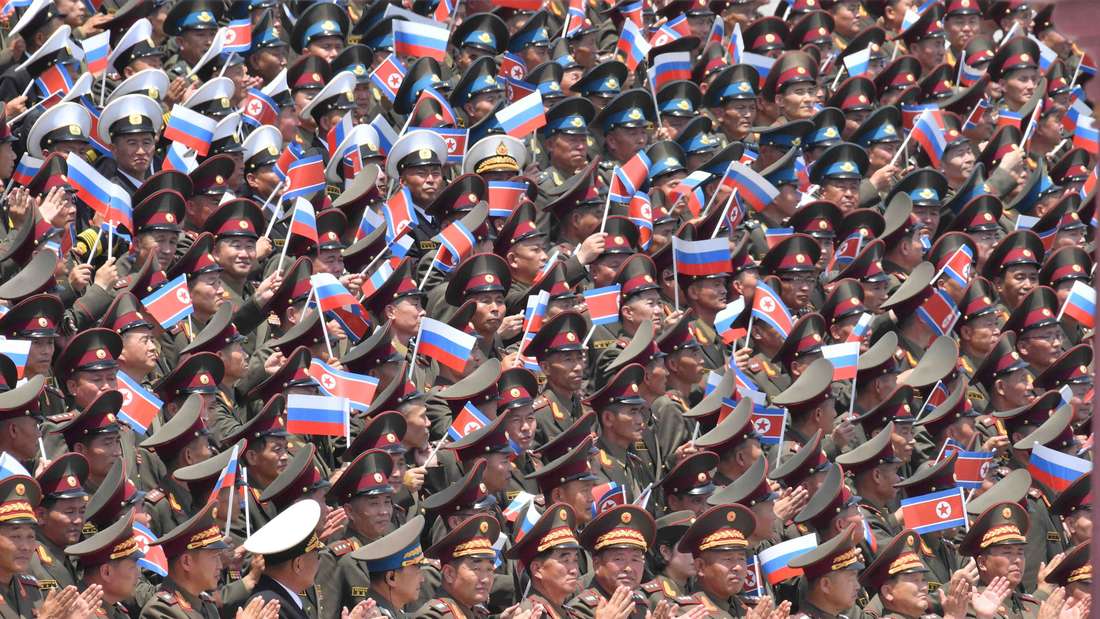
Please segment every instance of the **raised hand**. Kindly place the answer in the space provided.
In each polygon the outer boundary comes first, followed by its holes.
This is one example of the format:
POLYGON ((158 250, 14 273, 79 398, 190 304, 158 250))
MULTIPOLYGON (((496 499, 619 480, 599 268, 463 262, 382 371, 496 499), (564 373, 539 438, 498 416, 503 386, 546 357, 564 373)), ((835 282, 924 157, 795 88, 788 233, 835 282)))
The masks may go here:
POLYGON ((381 610, 377 607, 377 603, 373 598, 369 598, 357 604, 357 605, 349 611, 346 607, 341 610, 341 619, 374 619, 383 617, 381 610))
POLYGON ((1005 577, 995 577, 983 591, 976 591, 971 594, 970 604, 979 619, 990 619, 998 614, 1003 602, 1011 592, 1012 586, 1005 577))
POLYGON ((621 586, 616 588, 609 600, 601 600, 598 605, 595 614, 595 619, 627 619, 633 613, 634 607, 634 602, 632 593, 628 587, 621 586))
POLYGON ((809 492, 805 487, 799 486, 795 488, 788 488, 781 491, 780 495, 774 502, 773 511, 780 522, 788 522, 805 506, 809 499, 809 492))
POLYGON ((939 595, 945 619, 962 619, 966 616, 971 587, 970 582, 965 578, 954 576, 960 573, 956 572, 952 577, 947 586, 939 590, 939 595))

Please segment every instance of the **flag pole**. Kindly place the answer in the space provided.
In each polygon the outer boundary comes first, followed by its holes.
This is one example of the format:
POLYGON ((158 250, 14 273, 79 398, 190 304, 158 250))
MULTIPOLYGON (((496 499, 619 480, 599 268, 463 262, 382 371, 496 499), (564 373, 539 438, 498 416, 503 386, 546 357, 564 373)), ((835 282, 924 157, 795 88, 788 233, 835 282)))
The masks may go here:
POLYGON ((1032 114, 1020 143, 1019 146, 1022 150, 1025 144, 1027 143, 1034 131, 1037 125, 1039 114, 1042 108, 1042 104, 1040 101, 1036 106, 1032 113, 1032 114))
POLYGON ((438 252, 436 256, 429 264, 429 266, 424 275, 418 286, 418 290, 422 290, 428 279, 433 269, 438 258, 438 252))
POLYGON ((249 497, 247 467, 242 466, 241 469, 243 486, 244 506, 244 521, 246 533, 246 538, 251 536, 251 532, 250 511, 248 497, 249 497))
POLYGON ((753 325, 754 315, 750 307, 750 317, 747 325, 746 332, 745 347, 748 347, 750 345, 751 337, 751 330, 753 325))
POLYGON ((99 228, 96 232, 96 237, 92 247, 89 252, 87 262, 86 260, 85 264, 91 264, 93 258, 98 247, 102 232, 99 228))
POLYGON ((837 73, 830 88, 830 92, 835 92, 841 76, 843 73, 847 73, 847 65, 842 61, 837 67, 837 73))
MULTIPOLYGON (((1072 78, 1069 85, 1069 89, 1073 89, 1079 76, 1081 63, 1079 62, 1075 68, 1072 78)), ((1083 56, 1082 59, 1083 61, 1083 56)))
MULTIPOLYGON (((737 188, 735 186, 727 200, 719 219, 718 223, 715 227, 710 238, 714 239, 717 237, 723 223, 727 217, 735 196, 737 192, 737 188)), ((731 228, 730 233, 732 237, 733 231, 731 228)))
MULTIPOLYGON (((282 210, 281 201, 275 203, 275 208, 271 219, 265 232, 264 236, 269 238, 274 225, 282 210)), ((261 206, 261 212, 264 212, 277 192, 282 188, 286 181, 284 179, 277 184, 270 193, 261 206)))
POLYGON ((956 85, 961 83, 961 78, 966 59, 966 53, 964 49, 961 53, 956 81, 955 80, 956 85))
POLYGON ((777 469, 779 465, 785 437, 785 431, 789 412, 784 408, 784 416, 781 424, 781 428, 776 456, 775 465, 777 469))
POLYGON ((285 259, 292 234, 291 229, 292 229, 293 215, 297 212, 298 206, 296 201, 292 213, 292 218, 291 225, 288 225, 288 228, 283 247, 281 251, 279 261, 276 270, 281 272, 284 259, 285 259))
POLYGON ((670 242, 672 245, 673 280, 674 308, 676 312, 680 312, 678 281, 678 267, 676 257, 676 249, 675 242, 678 237, 673 236, 670 242))
POLYGON ((318 292, 315 286, 313 286, 311 281, 312 295, 317 305, 317 310, 320 320, 326 348, 330 358, 335 358, 331 344, 323 311, 322 312, 321 304, 318 292))
POLYGON ((349 400, 345 396, 344 401, 344 423, 345 433, 346 447, 350 448, 352 441, 351 437, 350 418, 351 409, 349 400))
POLYGON ((414 345, 412 357, 409 362, 409 369, 407 375, 407 380, 411 381, 415 367, 415 364, 423 329, 423 324, 422 322, 418 331, 416 341, 414 345))
POLYGON ((891 160, 889 165, 893 165, 896 164, 897 160, 905 150, 914 130, 910 130, 903 141, 901 145, 898 149, 894 156, 891 160))
POLYGON ((113 231, 114 227, 109 220, 107 223, 108 230, 107 241, 107 259, 110 260, 113 254, 113 231))
POLYGON ((231 529, 232 513, 233 502, 235 497, 235 492, 236 484, 234 483, 230 485, 230 490, 226 510, 226 518, 225 535, 228 535, 231 529))
POLYGON ((444 442, 445 442, 446 438, 445 437, 437 441, 430 451, 425 461, 425 467, 429 463, 436 454, 444 442))
POLYGON ((593 336, 596 325, 593 325, 588 331, 582 343, 582 349, 586 349, 591 338, 593 336))
POLYGON ((649 89, 654 105, 654 109, 656 116, 658 128, 663 128, 663 124, 656 92, 655 76, 649 72, 653 68, 647 66, 647 71, 646 71, 650 88, 649 89))
POLYGON ((856 376, 853 377, 851 386, 849 407, 848 414, 848 421, 854 421, 854 402, 856 395, 856 386, 858 374, 858 354, 857 352, 856 363, 857 365, 856 376))
MULTIPOLYGON (((608 192, 606 197, 600 229, 600 233, 605 232, 606 222, 609 214, 611 189, 611 183, 608 186, 608 192)), ((612 175, 612 181, 614 181, 614 174, 622 168, 617 165, 612 175)))

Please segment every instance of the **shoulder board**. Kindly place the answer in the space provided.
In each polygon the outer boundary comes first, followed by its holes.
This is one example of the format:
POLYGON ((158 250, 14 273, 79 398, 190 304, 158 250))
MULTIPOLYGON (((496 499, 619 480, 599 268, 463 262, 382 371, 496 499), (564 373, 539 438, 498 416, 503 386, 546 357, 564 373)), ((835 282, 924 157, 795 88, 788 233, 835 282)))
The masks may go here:
POLYGON ((532 407, 535 409, 543 408, 549 405, 549 400, 544 395, 540 395, 533 400, 532 407))
POLYGON ((1039 603, 1038 599, 1031 595, 1022 593, 1018 593, 1019 600, 1022 602, 1037 604, 1039 603))
POLYGON ((598 605, 599 600, 598 596, 592 593, 587 592, 583 593, 579 596, 580 601, 588 605, 594 606, 598 605))
POLYGON ((164 498, 165 494, 163 490, 159 488, 154 488, 146 493, 144 497, 144 501, 155 504, 164 498))
POLYGON ((592 343, 592 347, 595 349, 605 349, 610 347, 617 342, 614 340, 597 340, 592 343))
POLYGON ((59 584, 57 580, 51 579, 42 579, 37 581, 37 586, 40 591, 47 591, 59 588, 59 584))
POLYGON ((46 565, 50 565, 54 562, 53 558, 46 550, 44 546, 40 545, 36 549, 37 554, 41 562, 46 565))
POLYGON ((431 240, 421 240, 419 244, 420 249, 424 251, 431 251, 439 248, 439 243, 431 240))
POLYGON ((171 605, 175 605, 177 602, 177 596, 172 592, 166 591, 162 591, 157 593, 157 599, 164 603, 171 605))
POLYGON ((18 574, 17 577, 22 584, 32 586, 38 586, 38 581, 33 575, 27 574, 18 574))
POLYGON ((1027 493, 1032 499, 1039 500, 1042 495, 1038 489, 1034 488, 1030 488, 1027 493))
POLYGON ((859 504, 862 508, 873 514, 881 516, 881 511, 870 505, 866 504, 859 504))
POLYGON ((537 175, 536 180, 537 183, 541 183, 550 178, 550 170, 544 170, 537 175))
POLYGON ((693 595, 677 596, 674 601, 679 605, 697 605, 703 603, 693 595))
POLYGON ((350 538, 346 539, 343 539, 328 545, 328 548, 337 556, 341 556, 355 550, 359 547, 359 543, 355 539, 350 538))
POLYGON ((685 404, 683 399, 678 393, 674 392, 669 392, 666 394, 669 398, 669 399, 678 404, 683 405, 685 404))
POLYGON ((128 615, 130 614, 128 609, 126 607, 122 602, 116 602, 114 605, 115 611, 128 615))
POLYGON ((48 415, 47 420, 56 423, 62 423, 70 420, 76 417, 77 413, 75 411, 67 412, 49 416, 48 415))
POLYGON ((652 580, 642 584, 641 587, 642 590, 648 593, 656 593, 661 591, 661 587, 660 583, 656 580, 652 580))
POLYGON ((983 415, 984 416, 979 417, 978 421, 981 425, 991 427, 995 426, 995 422, 992 417, 983 415))
POLYGON ((442 613, 449 613, 449 607, 445 603, 441 602, 432 602, 431 605, 432 609, 442 613))

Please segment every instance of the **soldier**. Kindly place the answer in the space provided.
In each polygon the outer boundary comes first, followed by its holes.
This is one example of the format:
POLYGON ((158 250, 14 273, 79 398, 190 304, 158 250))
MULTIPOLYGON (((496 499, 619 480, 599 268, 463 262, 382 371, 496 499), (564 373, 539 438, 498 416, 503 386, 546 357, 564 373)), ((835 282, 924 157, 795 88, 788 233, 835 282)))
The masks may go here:
POLYGON ((156 588, 156 593, 141 611, 141 617, 147 619, 216 619, 219 615, 217 606, 208 592, 217 588, 222 566, 221 553, 226 547, 222 532, 212 515, 218 504, 211 501, 194 515, 159 538, 154 544, 163 549, 168 565, 168 577, 156 588))
POLYGON ((37 477, 42 493, 42 500, 36 508, 38 522, 37 535, 39 543, 30 571, 35 577, 44 596, 51 589, 59 589, 78 584, 77 571, 63 549, 67 546, 79 541, 83 523, 83 510, 88 494, 82 485, 88 474, 88 461, 78 454, 68 453, 57 458, 37 477))
POLYGON ((407 607, 416 600, 421 588, 423 577, 420 566, 425 560, 421 550, 420 537, 424 527, 424 516, 418 515, 386 536, 354 551, 351 557, 365 563, 371 579, 369 599, 374 601, 382 614, 390 619, 405 619, 407 607))
POLYGON ((0 571, 0 582, 3 588, 3 598, 0 602, 0 609, 6 617, 16 617, 27 619, 37 616, 37 608, 42 597, 37 581, 30 573, 31 565, 38 544, 36 532, 38 522, 35 512, 41 498, 41 492, 35 480, 25 475, 12 475, 0 480, 0 507, 6 516, 0 527, 0 539, 10 552, 0 571))
POLYGON ((895 455, 893 447, 894 423, 890 422, 867 441, 848 452, 837 456, 836 463, 843 466, 845 471, 853 475, 853 487, 860 497, 860 512, 875 539, 872 548, 883 547, 900 532, 901 528, 890 509, 897 501, 897 485, 901 480, 898 471, 901 465, 900 459, 895 455))
POLYGON ((587 400, 597 413, 600 430, 597 446, 599 451, 595 473, 601 480, 612 481, 624 487, 629 500, 637 499, 654 480, 653 465, 662 461, 659 455, 640 454, 637 445, 643 442, 644 417, 643 408, 644 402, 638 394, 638 384, 644 375, 644 368, 636 364, 623 367, 605 387, 587 400))
MULTIPOLYGON (((584 439, 564 453, 531 473, 529 477, 537 481, 539 490, 545 502, 561 503, 570 506, 573 512, 577 527, 583 528, 592 517, 591 512, 592 496, 594 483, 598 478, 593 474, 591 466, 591 455, 595 450, 595 439, 587 434, 584 439)), ((594 415, 588 414, 585 418, 594 422, 594 415)), ((543 450, 540 454, 546 457, 547 452, 543 450)))
POLYGON ((223 15, 224 6, 208 0, 190 0, 173 6, 164 22, 163 30, 166 35, 175 37, 178 54, 165 60, 168 74, 174 78, 183 77, 190 77, 193 69, 211 46, 223 15))
POLYGON ((245 539, 244 548, 248 552, 264 557, 264 572, 252 591, 249 600, 259 598, 265 601, 277 600, 279 604, 279 618, 284 619, 303 619, 315 617, 316 613, 308 613, 302 601, 307 589, 318 587, 316 577, 319 565, 318 553, 324 546, 317 535, 316 530, 321 521, 322 510, 319 504, 310 498, 296 502, 245 539))
POLYGON ((983 591, 995 584, 995 579, 1006 578, 1011 591, 1003 602, 1007 617, 1017 618, 1037 616, 1038 602, 1034 598, 1018 591, 1028 558, 1024 552, 1029 526, 1029 518, 1023 507, 1016 503, 1002 502, 991 506, 978 516, 960 543, 960 553, 976 559, 978 574, 977 591, 983 591))
POLYGON ((582 591, 567 604, 567 608, 579 617, 591 618, 596 616, 597 608, 603 603, 620 616, 645 615, 647 608, 646 600, 639 589, 643 576, 645 554, 654 543, 656 525, 651 515, 641 508, 633 505, 620 505, 603 512, 587 525, 579 537, 582 547, 591 554, 593 567, 592 586, 582 591))
MULTIPOLYGON (((545 146, 549 164, 536 178, 539 194, 535 204, 544 211, 547 205, 562 195, 568 186, 566 181, 580 172, 588 165, 588 151, 589 127, 596 113, 595 109, 589 101, 580 97, 570 97, 550 107, 546 114, 546 125, 539 130, 539 136, 545 146)), ((550 217, 540 217, 539 226, 545 230, 550 224, 550 217)))
POLYGON ((1067 538, 1069 545, 1074 547, 1088 540, 1087 534, 1091 529, 1091 496, 1089 492, 1091 473, 1085 473, 1058 495, 1051 503, 1050 512, 1060 517, 1068 533, 1067 538))
MULTIPOLYGON (((682 610, 691 610, 694 605, 701 605, 707 610, 707 616, 727 619, 744 616, 745 612, 738 597, 746 580, 748 538, 756 527, 755 518, 749 509, 741 505, 714 506, 698 517, 685 533, 677 548, 682 552, 691 552, 695 564, 697 593, 686 597, 681 597, 676 600, 682 610)), ((762 601, 757 604, 768 604, 762 601)))
POLYGON ((151 460, 155 457, 165 468, 164 475, 152 480, 153 474, 142 476, 142 482, 149 489, 145 500, 151 504, 151 527, 154 532, 162 534, 171 531, 188 520, 193 498, 188 490, 171 476, 175 470, 208 460, 213 454, 203 418, 206 406, 201 395, 191 394, 172 418, 138 446, 144 449, 143 458, 151 460))
POLYGON ((851 420, 846 418, 837 422, 834 397, 830 388, 833 374, 833 364, 823 358, 811 363, 803 374, 787 389, 772 399, 772 405, 787 407, 790 421, 785 437, 785 444, 779 447, 785 461, 792 451, 810 443, 810 437, 819 431, 823 434, 829 433, 824 449, 827 454, 835 455, 854 442, 855 430, 851 420))
POLYGON ((122 461, 130 471, 128 460, 133 462, 133 456, 124 460, 124 453, 133 454, 136 447, 132 431, 127 427, 125 446, 121 439, 123 430, 117 421, 117 416, 123 403, 123 397, 119 391, 108 391, 103 393, 74 418, 57 429, 64 437, 68 450, 81 455, 85 462, 82 468, 86 469, 82 486, 90 495, 97 490, 116 463, 122 461))
POLYGON ((416 616, 437 619, 448 617, 479 617, 487 615, 482 605, 488 602, 496 554, 494 546, 500 534, 500 528, 495 518, 483 515, 469 518, 456 527, 424 552, 427 557, 440 561, 442 579, 438 597, 433 598, 417 611, 416 616))
POLYGON ((806 586, 804 597, 798 601, 799 617, 808 617, 814 619, 826 619, 844 613, 854 606, 860 589, 858 582, 859 572, 864 568, 862 552, 857 545, 858 531, 856 524, 850 524, 809 551, 791 560, 789 565, 803 570, 806 586))
POLYGON ((150 175, 156 140, 164 123, 160 103, 142 94, 131 94, 118 97, 102 109, 97 127, 97 138, 100 143, 109 145, 116 168, 111 180, 131 196, 150 175))
POLYGON ((707 500, 717 488, 711 479, 719 458, 714 452, 702 451, 686 457, 678 461, 657 485, 661 490, 665 507, 669 512, 690 511, 699 516, 706 510, 707 500))
POLYGON ((393 488, 389 481, 393 464, 390 454, 377 449, 364 452, 349 464, 327 492, 327 500, 344 508, 348 516, 347 537, 330 543, 322 550, 317 580, 320 590, 321 608, 320 617, 339 617, 343 607, 352 608, 366 599, 370 583, 365 563, 354 559, 350 553, 367 543, 378 540, 393 530, 393 488))
MULTIPOLYGON (((248 471, 248 489, 244 500, 249 501, 248 513, 251 520, 251 529, 244 527, 235 527, 238 532, 259 529, 277 514, 273 506, 264 504, 260 499, 261 495, 278 477, 287 468, 290 457, 288 450, 288 437, 285 420, 285 399, 281 394, 273 397, 259 413, 232 435, 225 437, 221 444, 228 447, 244 439, 246 443, 241 452, 241 459, 248 471)), ((243 509, 239 514, 244 517, 243 509)))
MULTIPOLYGON (((518 561, 530 576, 531 582, 530 590, 518 607, 522 610, 540 609, 550 617, 564 617, 570 614, 563 606, 577 589, 580 581, 580 544, 576 537, 576 518, 571 507, 563 503, 553 503, 548 507, 520 540, 507 551, 506 558, 518 561)), ((527 509, 534 509, 533 505, 527 509)))
MULTIPOLYGON (((949 589, 949 584, 955 573, 963 566, 955 540, 957 531, 949 529, 925 533, 920 535, 922 559, 929 571, 925 578, 931 606, 934 610, 940 602, 940 589, 949 589)), ((927 461, 911 476, 898 483, 897 488, 909 497, 916 497, 953 488, 957 485, 954 479, 954 464, 958 456, 953 452, 937 462, 927 461)), ((874 594, 874 589, 869 587, 869 593, 874 594)), ((969 513, 971 506, 969 501, 967 507, 969 513)), ((945 590, 945 595, 951 591, 945 590)))
POLYGON ((641 584, 642 593, 647 596, 649 608, 653 611, 662 600, 674 604, 680 599, 687 595, 689 582, 696 574, 695 566, 690 552, 680 551, 677 547, 678 542, 694 521, 696 517, 695 513, 687 510, 667 514, 657 519, 654 547, 648 556, 647 567, 656 575, 654 579, 641 584))
POLYGON ((124 602, 133 596, 139 583, 140 571, 137 561, 143 554, 134 533, 134 514, 128 512, 114 523, 80 542, 66 547, 64 552, 75 559, 83 574, 81 584, 85 587, 100 586, 104 592, 100 608, 96 609, 97 614, 113 619, 129 619, 130 615, 124 602))
POLYGON ((582 387, 587 364, 586 354, 582 346, 584 335, 588 330, 585 318, 578 312, 566 311, 545 322, 526 347, 526 354, 537 359, 541 369, 547 380, 543 391, 534 403, 538 425, 535 441, 541 444, 555 437, 579 419, 583 412, 582 399, 578 394, 582 387))
POLYGON ((860 584, 872 595, 877 595, 883 606, 883 617, 903 617, 920 616, 932 608, 925 576, 929 571, 921 558, 921 539, 913 529, 907 529, 899 533, 890 540, 859 576, 860 584))

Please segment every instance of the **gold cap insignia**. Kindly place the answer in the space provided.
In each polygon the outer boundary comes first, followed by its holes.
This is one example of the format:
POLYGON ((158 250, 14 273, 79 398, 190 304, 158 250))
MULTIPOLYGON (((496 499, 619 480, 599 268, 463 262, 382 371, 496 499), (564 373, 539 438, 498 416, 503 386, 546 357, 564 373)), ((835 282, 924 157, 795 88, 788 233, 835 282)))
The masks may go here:
POLYGON ((422 159, 427 159, 431 158, 432 154, 431 149, 427 148, 422 148, 418 150, 418 156, 422 159))
POLYGON ((571 124, 575 127, 579 127, 583 125, 583 120, 579 117, 575 117, 571 120, 571 124))
POLYGON ((1028 62, 1030 59, 1030 55, 1025 52, 1020 55, 1020 60, 1023 62, 1028 62))
POLYGON ((642 117, 642 113, 639 109, 635 108, 629 112, 628 117, 633 120, 636 120, 642 117))
POLYGON ((197 17, 198 20, 202 22, 208 22, 212 20, 213 16, 207 11, 200 11, 197 17))
POLYGON ((495 282, 495 278, 493 274, 486 274, 485 277, 485 281, 490 284, 495 282))
POLYGON ((632 518, 632 514, 629 512, 622 512, 620 519, 623 524, 627 524, 631 522, 632 518))
POLYGON ((39 317, 38 320, 38 324, 40 327, 44 327, 48 326, 48 320, 44 317, 39 317))
POLYGON ((208 384, 210 381, 210 377, 206 374, 204 373, 199 376, 199 382, 204 385, 208 384))
POLYGON ((697 476, 698 481, 703 482, 701 481, 706 481, 707 477, 707 476, 705 472, 699 472, 697 476))
POLYGON ((510 389, 509 393, 513 398, 517 398, 521 395, 521 391, 517 388, 513 387, 514 388, 510 389))
POLYGON ((771 33, 767 33, 765 36, 765 41, 769 43, 774 42, 776 38, 775 34, 771 33))
POLYGON ((731 523, 735 521, 736 517, 736 513, 732 511, 728 511, 726 515, 726 520, 731 523))
POLYGON ((95 354, 97 358, 102 359, 106 358, 107 354, 105 350, 103 349, 97 349, 95 354))
POLYGON ((268 155, 269 154, 273 156, 277 156, 278 154, 278 150, 275 146, 271 145, 270 144, 267 148, 268 155))
POLYGON ((68 129, 70 134, 73 135, 80 135, 81 130, 79 126, 78 125, 72 124, 73 125, 69 125, 68 129))
POLYGON ((174 214, 172 213, 166 213, 165 216, 165 220, 169 223, 174 223, 175 219, 174 214))
POLYGON ((567 519, 567 515, 568 515, 565 509, 564 508, 559 510, 558 515, 559 519, 563 520, 567 519))
POLYGON ((576 340, 576 335, 572 332, 567 332, 565 335, 566 340, 572 342, 576 340))
POLYGON ((1012 514, 1012 510, 1010 508, 1006 507, 1002 509, 1002 517, 1006 519, 1011 518, 1012 514))
POLYGON ((25 485, 21 483, 20 483, 15 486, 15 493, 20 496, 23 496, 26 492, 25 485))
POLYGON ((140 125, 142 120, 142 116, 137 113, 131 113, 128 118, 130 125, 140 125))
POLYGON ((489 523, 484 521, 480 523, 479 529, 482 534, 487 533, 489 529, 489 523))
POLYGON ((804 263, 807 261, 807 257, 805 255, 801 254, 796 254, 795 258, 796 262, 800 263, 804 263))
POLYGON ((248 222, 245 220, 241 220, 237 223, 241 229, 247 229, 248 227, 248 222))
POLYGON ((383 477, 381 473, 375 472, 377 473, 374 473, 373 477, 376 483, 380 483, 383 481, 383 477))
POLYGON ((75 476, 70 475, 66 477, 66 483, 69 487, 73 487, 77 486, 77 481, 75 477, 75 476))

